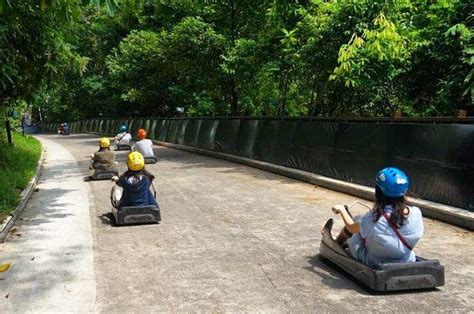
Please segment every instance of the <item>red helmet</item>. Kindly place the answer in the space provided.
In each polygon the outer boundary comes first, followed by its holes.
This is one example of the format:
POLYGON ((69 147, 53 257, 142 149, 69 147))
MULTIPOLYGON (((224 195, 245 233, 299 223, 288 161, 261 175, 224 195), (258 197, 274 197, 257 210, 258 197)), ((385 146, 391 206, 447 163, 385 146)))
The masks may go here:
POLYGON ((139 129, 137 133, 138 138, 142 140, 146 138, 147 137, 147 133, 145 129, 139 129))

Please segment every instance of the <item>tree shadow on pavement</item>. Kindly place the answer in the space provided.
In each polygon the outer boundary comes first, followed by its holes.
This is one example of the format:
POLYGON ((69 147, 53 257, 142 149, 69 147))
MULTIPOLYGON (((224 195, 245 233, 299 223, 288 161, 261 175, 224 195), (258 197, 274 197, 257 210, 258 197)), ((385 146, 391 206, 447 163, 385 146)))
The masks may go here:
POLYGON ((47 173, 48 177, 53 177, 57 176, 63 178, 61 177, 70 176, 76 176, 78 173, 78 169, 76 169, 76 165, 82 173, 83 168, 84 170, 88 167, 88 161, 82 161, 74 162, 70 161, 68 162, 55 162, 55 164, 48 162, 48 168, 47 173), (87 167, 84 167, 84 165, 87 165, 87 167))
POLYGON ((68 193, 75 190, 58 188, 47 189, 41 188, 40 190, 41 196, 33 195, 29 202, 29 203, 34 204, 44 204, 44 206, 39 206, 40 208, 35 209, 31 210, 29 207, 22 212, 20 220, 22 221, 21 225, 39 225, 49 223, 53 220, 66 218, 67 217, 75 215, 71 213, 64 213, 60 211, 68 204, 58 202, 58 199, 64 196, 68 193))
MULTIPOLYGON (((51 251, 47 248, 42 247, 32 248, 25 251, 16 251, 14 255, 13 266, 2 284, 3 293, 0 297, 4 300, 0 304, 5 313, 12 312, 22 312, 35 302, 42 300, 44 296, 48 296, 48 291, 56 289, 60 286, 58 283, 65 283, 76 280, 78 273, 72 271, 68 265, 76 263, 78 256, 82 256, 82 251, 89 249, 82 246, 69 246, 62 251, 51 251), (5 294, 9 296, 9 299, 4 298, 5 294)), ((17 240, 10 241, 15 243, 17 240)), ((30 308, 29 311, 34 310, 30 308)))

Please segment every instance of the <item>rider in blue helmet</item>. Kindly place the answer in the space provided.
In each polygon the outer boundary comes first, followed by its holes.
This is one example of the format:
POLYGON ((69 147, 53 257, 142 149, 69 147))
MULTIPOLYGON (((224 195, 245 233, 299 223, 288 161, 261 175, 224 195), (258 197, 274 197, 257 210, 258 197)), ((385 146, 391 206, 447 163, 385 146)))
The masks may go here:
POLYGON ((416 258, 413 249, 422 236, 424 231, 421 210, 416 207, 407 205, 406 196, 410 186, 410 181, 407 175, 399 169, 392 167, 388 167, 379 171, 376 177, 375 197, 376 201, 371 211, 361 217, 356 217, 354 221, 344 205, 337 205, 333 207, 333 211, 342 215, 345 227, 336 239, 338 243, 343 244, 347 241, 350 253, 353 257, 370 266, 374 267, 382 263, 395 262, 415 262, 416 258))
POLYGON ((381 191, 385 195, 392 198, 396 198, 401 197, 407 194, 410 184, 408 176, 400 170, 392 167, 388 167, 381 170, 378 174, 376 178, 376 185, 381 191))
POLYGON ((115 138, 114 145, 116 148, 120 145, 121 146, 129 145, 131 144, 130 142, 132 138, 130 134, 130 133, 127 132, 128 127, 127 126, 125 123, 121 123, 119 127, 119 132, 116 136, 115 138))
POLYGON ((64 133, 65 135, 69 135, 70 132, 69 125, 66 121, 64 124, 64 133))

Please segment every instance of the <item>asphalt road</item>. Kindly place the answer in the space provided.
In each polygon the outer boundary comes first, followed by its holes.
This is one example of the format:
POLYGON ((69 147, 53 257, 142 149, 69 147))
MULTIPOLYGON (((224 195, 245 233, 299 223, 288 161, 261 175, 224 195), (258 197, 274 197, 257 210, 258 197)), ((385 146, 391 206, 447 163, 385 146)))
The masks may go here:
MULTIPOLYGON (((356 198, 241 165, 168 148, 156 147, 155 152, 159 159, 158 164, 146 166, 157 178, 155 183, 162 212, 162 223, 158 225, 115 227, 110 224, 110 191, 112 184, 108 181, 83 182, 82 178, 88 175, 88 155, 96 149, 98 141, 96 136, 80 134, 68 136, 46 135, 39 136, 48 150, 47 159, 39 187, 18 224, 16 231, 0 249, 0 262, 12 261, 14 266, 0 281, 0 309, 14 312, 35 311, 117 312, 196 311, 214 312, 231 311, 271 312, 362 311, 395 312, 474 311, 474 233, 425 218, 425 235, 416 248, 417 255, 440 259, 446 270, 446 285, 435 291, 374 295, 351 279, 320 260, 318 253, 321 226, 332 214, 330 206, 338 203, 347 204, 353 202, 356 198), (40 271, 34 266, 42 262, 40 271)), ((126 152, 117 152, 121 170, 125 169, 126 152)), ((365 209, 361 208, 355 213, 363 213, 365 209)), ((338 220, 336 230, 343 224, 338 220)))

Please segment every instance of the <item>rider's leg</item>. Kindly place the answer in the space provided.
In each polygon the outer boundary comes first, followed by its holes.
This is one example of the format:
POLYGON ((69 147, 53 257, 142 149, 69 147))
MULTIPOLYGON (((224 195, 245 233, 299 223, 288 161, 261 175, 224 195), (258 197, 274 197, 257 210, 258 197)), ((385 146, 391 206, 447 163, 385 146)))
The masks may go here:
POLYGON ((336 239, 336 241, 338 244, 342 244, 348 240, 352 235, 352 233, 345 227, 344 227, 339 234, 336 239))
POLYGON ((113 189, 111 197, 112 199, 112 204, 115 208, 119 208, 120 206, 121 200, 123 195, 123 191, 122 189, 115 186, 113 189))
MULTIPOLYGON (((336 239, 336 242, 342 245, 344 243, 350 238, 351 238, 353 234, 345 227, 344 227, 339 234, 336 239)), ((348 212, 349 214, 354 221, 359 222, 361 221, 362 216, 358 215, 354 217, 353 217, 349 211, 348 212)))

